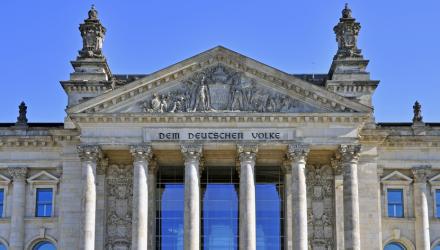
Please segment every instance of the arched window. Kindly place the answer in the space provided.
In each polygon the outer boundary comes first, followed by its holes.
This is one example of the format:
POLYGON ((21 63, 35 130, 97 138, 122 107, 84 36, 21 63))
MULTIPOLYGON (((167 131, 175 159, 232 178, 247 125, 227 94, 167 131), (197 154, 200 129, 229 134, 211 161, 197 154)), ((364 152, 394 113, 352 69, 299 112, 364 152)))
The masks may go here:
POLYGON ((51 243, 47 241, 43 241, 38 243, 33 247, 33 250, 56 250, 56 247, 51 243))
POLYGON ((438 244, 432 249, 435 250, 440 250, 440 244, 438 244))
POLYGON ((385 250, 406 250, 406 249, 402 244, 394 242, 387 244, 384 249, 385 250))
POLYGON ((6 246, 4 244, 0 243, 0 250, 7 250, 6 246))

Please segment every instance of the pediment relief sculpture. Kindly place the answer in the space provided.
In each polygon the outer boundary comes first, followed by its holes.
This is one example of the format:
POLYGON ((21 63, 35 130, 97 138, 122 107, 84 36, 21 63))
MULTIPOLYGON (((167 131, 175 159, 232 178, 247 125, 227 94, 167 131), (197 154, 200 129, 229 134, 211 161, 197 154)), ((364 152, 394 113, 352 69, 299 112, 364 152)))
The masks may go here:
POLYGON ((265 112, 269 113, 276 112, 286 113, 305 112, 317 112, 319 109, 295 99, 285 94, 259 83, 254 79, 246 76, 244 73, 235 71, 221 65, 217 65, 199 72, 184 80, 179 84, 173 87, 163 91, 155 92, 145 100, 138 103, 141 112, 154 113, 206 112, 265 112))

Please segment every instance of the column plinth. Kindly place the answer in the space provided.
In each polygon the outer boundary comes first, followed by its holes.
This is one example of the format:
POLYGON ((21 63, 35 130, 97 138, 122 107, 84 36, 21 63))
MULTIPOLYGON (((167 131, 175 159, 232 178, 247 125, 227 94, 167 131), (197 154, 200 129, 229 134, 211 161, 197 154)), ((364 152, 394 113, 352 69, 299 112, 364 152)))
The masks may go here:
POLYGON ((82 165, 82 169, 83 191, 82 193, 83 207, 81 240, 81 249, 86 250, 95 250, 95 238, 96 216, 96 170, 98 162, 102 155, 101 151, 99 147, 95 145, 83 145, 78 147, 78 152, 81 159, 82 165))
POLYGON ((414 177, 414 203, 416 223, 416 249, 429 250, 431 249, 430 245, 429 218, 427 197, 428 193, 427 188, 427 180, 428 176, 431 172, 431 166, 419 166, 412 168, 412 170, 414 177))
POLYGON ((9 241, 10 245, 9 249, 14 250, 20 250, 24 249, 24 235, 25 231, 24 224, 26 196, 25 197, 26 180, 27 168, 23 167, 13 167, 8 169, 8 171, 11 176, 13 180, 12 197, 12 211, 11 220, 10 239, 9 241))
POLYGON ((184 180, 185 184, 184 189, 184 250, 200 250, 200 177, 200 159, 202 155, 202 147, 199 145, 182 145, 181 149, 185 162, 185 175, 184 180))
POLYGON ((240 202, 239 203, 239 244, 241 250, 256 250, 256 211, 255 188, 255 169, 256 155, 259 149, 254 145, 238 145, 238 151, 240 163, 240 168, 239 170, 240 174, 239 197, 240 202))
POLYGON ((305 171, 307 156, 309 152, 308 145, 294 144, 292 145, 288 145, 288 149, 287 156, 290 161, 291 167, 291 173, 292 205, 293 227, 293 249, 304 250, 308 250, 308 235, 307 212, 307 199, 306 176, 305 171))
POLYGON ((339 152, 341 156, 341 163, 343 171, 343 193, 344 229, 344 247, 348 250, 360 250, 360 235, 359 212, 358 176, 357 171, 359 157, 361 148, 360 145, 340 145, 339 152))
POLYGON ((137 145, 131 147, 130 151, 133 157, 133 195, 132 228, 132 250, 142 250, 148 248, 148 220, 149 210, 148 203, 149 205, 148 184, 148 171, 149 161, 151 160, 152 154, 151 146, 147 145, 137 145))

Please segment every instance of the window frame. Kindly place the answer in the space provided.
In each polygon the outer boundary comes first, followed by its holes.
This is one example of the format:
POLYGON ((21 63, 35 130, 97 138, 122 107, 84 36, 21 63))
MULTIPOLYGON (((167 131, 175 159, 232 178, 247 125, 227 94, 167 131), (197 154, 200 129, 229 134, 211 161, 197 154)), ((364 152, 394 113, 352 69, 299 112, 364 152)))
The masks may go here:
POLYGON ((7 214, 6 212, 7 210, 7 197, 9 193, 9 186, 11 182, 11 179, 10 179, 5 176, 1 174, 0 175, 0 189, 3 189, 3 210, 1 214, 0 215, 0 219, 2 219, 6 218, 7 214))
POLYGON ((411 184, 413 181, 413 179, 407 176, 396 170, 390 173, 381 179, 382 187, 382 211, 383 217, 391 219, 402 219, 410 217, 410 205, 411 207, 410 200, 411 202, 410 193, 411 184), (388 216, 388 189, 403 189, 403 217, 392 217, 388 216))
POLYGON ((387 201, 386 205, 387 217, 390 218, 405 218, 405 208, 404 195, 405 197, 404 192, 405 192, 403 188, 392 188, 388 187, 386 191, 386 199, 387 201), (401 200, 402 212, 402 216, 390 216, 389 211, 390 202, 388 200, 388 195, 390 192, 391 191, 401 191, 401 200))
POLYGON ((433 217, 436 219, 440 219, 440 214, 437 214, 437 203, 440 207, 440 201, 437 201, 436 193, 438 189, 440 192, 440 174, 437 174, 430 179, 429 182, 431 186, 432 203, 433 211, 433 217))
POLYGON ((35 190, 35 197, 34 216, 37 218, 49 218, 54 217, 54 196, 55 198, 54 189, 51 187, 46 187, 38 186, 35 190), (50 215, 46 216, 38 216, 38 208, 39 204, 38 199, 38 191, 40 190, 51 190, 52 194, 52 199, 50 204, 51 206, 51 211, 50 215))
POLYGON ((56 200, 58 192, 58 188, 59 179, 53 175, 43 170, 32 176, 27 179, 27 181, 30 185, 29 186, 32 204, 31 204, 33 211, 33 216, 36 218, 51 218, 55 217, 56 213, 56 200), (37 189, 52 189, 52 208, 50 216, 37 216, 37 189), (41 178, 43 176, 46 178, 41 178))

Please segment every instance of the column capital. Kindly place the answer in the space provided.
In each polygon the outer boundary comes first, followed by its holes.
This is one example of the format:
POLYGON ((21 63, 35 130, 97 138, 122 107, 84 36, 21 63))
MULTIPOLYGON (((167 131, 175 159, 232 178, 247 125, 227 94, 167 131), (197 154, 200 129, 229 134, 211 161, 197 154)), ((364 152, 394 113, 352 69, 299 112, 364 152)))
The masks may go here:
POLYGON ((334 174, 337 175, 342 175, 343 171, 343 170, 340 157, 335 157, 337 156, 333 157, 332 157, 330 161, 332 167, 334 171, 334 174))
POLYGON ((240 162, 247 161, 254 161, 256 160, 256 156, 258 152, 258 146, 255 144, 240 144, 238 145, 237 146, 237 153, 239 154, 239 158, 240 162))
POLYGON ((150 161, 152 157, 152 149, 150 145, 146 144, 141 144, 137 145, 132 145, 130 148, 130 153, 132 154, 134 162, 143 161, 150 161))
POLYGON ((202 145, 196 144, 184 144, 182 145, 181 146, 181 151, 184 157, 185 161, 189 161, 191 160, 196 161, 200 161, 201 156, 202 158, 202 153, 203 149, 202 145))
POLYGON ((353 162, 357 162, 359 159, 361 149, 361 145, 355 144, 341 144, 338 150, 341 157, 341 159, 342 163, 353 162))
POLYGON ((90 145, 87 144, 83 145, 79 145, 77 148, 78 153, 81 160, 84 161, 98 161, 102 156, 102 152, 100 146, 96 145, 90 145))
POLYGON ((14 181, 17 180, 25 180, 27 175, 27 167, 9 167, 8 170, 9 175, 11 176, 14 181))
POLYGON ((429 165, 419 165, 421 166, 416 166, 412 167, 412 171, 414 178, 414 182, 417 183, 426 183, 429 175, 431 174, 431 169, 433 168, 429 165))
POLYGON ((309 147, 309 145, 305 144, 289 144, 288 146, 287 155, 286 155, 289 160, 297 162, 297 161, 301 161, 305 162, 307 159, 308 154, 310 150, 309 147))

